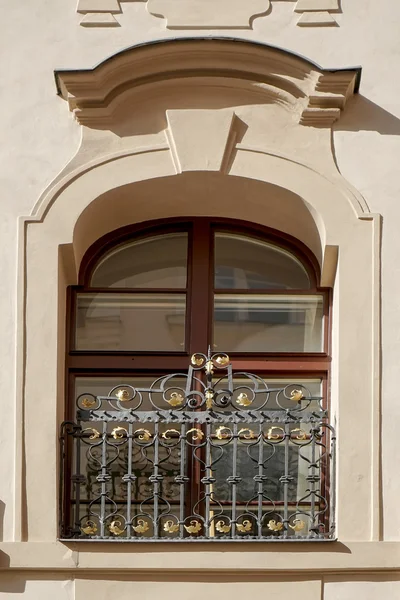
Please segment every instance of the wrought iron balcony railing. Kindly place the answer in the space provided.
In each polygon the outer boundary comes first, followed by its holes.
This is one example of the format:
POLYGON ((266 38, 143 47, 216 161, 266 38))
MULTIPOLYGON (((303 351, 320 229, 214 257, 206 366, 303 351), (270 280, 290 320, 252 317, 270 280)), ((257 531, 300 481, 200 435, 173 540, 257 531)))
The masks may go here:
POLYGON ((140 388, 124 384, 113 388, 108 395, 82 394, 77 398, 76 422, 63 422, 61 433, 61 538, 102 541, 304 541, 334 540, 335 498, 335 433, 320 395, 311 394, 304 382, 272 387, 260 376, 243 372, 233 374, 229 358, 224 352, 212 355, 193 354, 188 373, 171 374, 158 378, 151 386, 140 388))

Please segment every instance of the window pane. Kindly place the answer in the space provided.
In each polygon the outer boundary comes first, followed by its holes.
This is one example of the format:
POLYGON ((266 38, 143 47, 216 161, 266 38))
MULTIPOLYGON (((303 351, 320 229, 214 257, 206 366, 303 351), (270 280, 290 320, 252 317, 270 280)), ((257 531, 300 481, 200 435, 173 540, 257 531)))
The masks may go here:
POLYGON ((148 288, 186 288, 187 255, 188 237, 187 233, 173 233, 138 240, 119 246, 106 255, 96 267, 91 280, 91 287, 148 288))
POLYGON ((228 352, 321 352, 323 348, 323 297, 319 295, 268 295, 264 294, 248 295, 219 294, 215 296, 214 309, 214 328, 213 340, 215 349, 228 352))
POLYGON ((77 298, 76 331, 75 344, 76 350, 151 351, 183 351, 185 338, 185 321, 186 299, 185 294, 116 294, 93 293, 91 294, 79 294, 77 298))
MULTIPOLYGON (((102 484, 98 481, 101 468, 102 447, 98 443, 99 438, 90 438, 94 431, 107 432, 107 479, 105 491, 108 498, 117 504, 120 517, 127 519, 127 500, 130 493, 129 513, 134 519, 134 525, 138 525, 136 515, 143 515, 142 501, 147 501, 146 509, 152 514, 154 502, 150 500, 153 490, 152 478, 154 467, 154 461, 158 463, 159 472, 162 477, 158 490, 161 497, 171 505, 170 516, 175 514, 179 518, 180 487, 174 479, 180 475, 180 445, 172 442, 158 445, 156 457, 154 439, 156 432, 160 437, 172 427, 170 423, 139 422, 129 426, 125 420, 114 420, 106 424, 87 420, 80 423, 84 432, 79 449, 79 470, 86 480, 80 487, 80 506, 79 515, 84 521, 90 519, 98 524, 96 517, 100 508, 98 501, 102 491, 102 484), (130 429, 134 439, 130 446, 124 440, 124 433, 130 429), (129 471, 129 463, 132 476, 131 488, 128 492, 127 480, 122 477, 129 471), (113 433, 117 430, 123 433, 120 439, 113 437, 113 433), (138 435, 145 435, 142 442, 138 435)), ((80 377, 75 379, 75 398, 80 397, 79 405, 92 396, 116 396, 119 390, 134 388, 150 388, 156 377, 111 377, 80 377)), ((152 393, 151 400, 148 392, 136 393, 132 400, 124 401, 123 405, 126 410, 133 409, 137 417, 154 409, 154 403, 158 406, 168 406, 160 393, 152 393)), ((186 382, 182 378, 172 377, 168 384, 171 389, 185 389, 186 382)), ((162 527, 164 523, 160 520, 157 533, 161 537, 169 537, 162 527)), ((111 407, 104 399, 99 405, 99 409, 106 410, 111 407)), ((154 532, 151 528, 139 537, 152 537, 154 532)), ((106 512, 112 512, 115 507, 106 501, 106 512)), ((132 537, 138 536, 132 528, 132 537)), ((75 451, 74 463, 76 466, 77 456, 75 451)), ((107 526, 106 533, 111 535, 107 526)), ((112 522, 109 518, 108 525, 112 522)))
MULTIPOLYGON (((285 395, 274 390, 268 394, 260 392, 251 405, 251 410, 273 411, 275 421, 266 423, 262 426, 252 423, 243 427, 239 441, 235 447, 234 437, 230 435, 233 425, 227 421, 224 430, 219 423, 211 425, 214 438, 211 453, 214 466, 212 474, 216 481, 213 485, 213 500, 225 505, 226 514, 230 516, 230 505, 235 500, 238 508, 244 511, 248 502, 256 506, 259 487, 256 476, 259 471, 259 462, 263 465, 262 473, 265 478, 263 485, 263 512, 278 511, 283 510, 283 506, 273 505, 282 501, 285 487, 284 478, 286 466, 290 479, 287 488, 288 502, 295 505, 299 502, 299 509, 308 510, 310 498, 307 494, 309 483, 307 479, 314 451, 314 461, 319 460, 321 448, 311 445, 313 422, 301 422, 303 411, 298 412, 298 421, 293 415, 291 421, 285 424, 286 409, 291 410, 295 405, 290 398, 291 393, 300 388, 306 397, 311 397, 315 399, 305 401, 302 408, 307 407, 307 411, 320 411, 322 390, 321 380, 298 378, 263 379, 270 390, 285 389, 285 395), (233 487, 228 483, 236 460, 235 474, 241 479, 235 487, 235 499, 233 496, 233 487), (287 448, 285 442, 285 431, 290 432, 287 448), (263 432, 262 443, 258 437, 261 430, 263 432)), ((235 378, 235 392, 233 398, 233 409, 241 407, 237 403, 238 395, 248 388, 249 379, 235 378)), ((217 389, 226 389, 226 382, 217 380, 215 384, 217 389)), ((271 513, 265 524, 274 517, 271 513)), ((229 414, 230 410, 224 410, 225 414, 229 414)))
POLYGON ((223 233, 215 233, 215 288, 220 289, 306 289, 311 288, 308 274, 300 261, 286 250, 257 239, 235 234, 223 233))

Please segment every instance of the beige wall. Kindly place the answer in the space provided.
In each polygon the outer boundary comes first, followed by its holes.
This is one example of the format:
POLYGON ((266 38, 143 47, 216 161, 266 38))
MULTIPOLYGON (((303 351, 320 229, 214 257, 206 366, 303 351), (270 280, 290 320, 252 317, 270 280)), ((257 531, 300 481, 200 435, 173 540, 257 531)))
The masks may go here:
MULTIPOLYGON (((3 3, 4 26, 0 42, 3 55, 0 133, 1 140, 0 303, 0 391, 6 417, 0 421, 0 567, 17 569, 13 574, 0 573, 0 598, 82 598, 94 593, 96 598, 129 597, 133 583, 115 575, 122 560, 128 572, 138 564, 150 573, 133 584, 145 599, 164 594, 172 597, 256 593, 283 598, 299 593, 328 600, 383 595, 390 600, 399 597, 400 527, 396 515, 400 491, 398 427, 400 417, 397 376, 400 354, 400 280, 397 259, 400 248, 398 229, 400 98, 399 3, 394 1, 341 0, 342 12, 329 8, 334 24, 298 26, 301 2, 273 2, 263 12, 258 1, 244 3, 213 0, 212 24, 205 8, 189 30, 184 19, 193 18, 197 0, 177 15, 182 21, 177 26, 170 2, 120 2, 121 13, 111 12, 118 26, 81 26, 75 0, 38 0, 30 6, 20 2, 3 3), (63 415, 63 350, 64 290, 73 281, 85 250, 98 236, 127 223, 182 214, 228 215, 270 225, 297 237, 311 248, 320 262, 327 285, 332 284, 332 248, 340 248, 335 288, 332 398, 339 431, 338 514, 339 542, 324 550, 308 545, 283 556, 293 570, 318 571, 319 576, 289 580, 278 573, 286 568, 281 549, 258 549, 247 555, 246 570, 273 568, 275 576, 232 582, 229 573, 240 554, 237 548, 214 581, 187 575, 153 581, 168 556, 149 548, 150 564, 142 548, 137 559, 133 550, 112 550, 82 551, 55 543, 57 524, 57 426, 63 415), (338 122, 318 128, 298 124, 301 100, 292 101, 285 92, 199 78, 190 85, 180 77, 123 93, 107 119, 90 127, 77 124, 62 97, 56 96, 54 69, 88 69, 126 47, 162 38, 199 37, 220 35, 267 43, 298 53, 326 68, 363 66, 360 94, 349 98, 338 122), (105 582, 90 574, 104 563, 111 566, 105 582), (243 22, 243 28, 217 29, 234 17, 243 22), (87 574, 74 580, 79 565, 87 574), (32 576, 27 569, 45 570, 32 576), (64 568, 66 577, 53 575, 64 568)), ((192 550, 194 561, 208 569, 228 554, 192 550)), ((160 54, 154 58, 179 72, 181 57, 160 54)), ((192 565, 171 561, 168 568, 189 571, 192 565)), ((305 97, 314 72, 300 80, 305 97)), ((133 65, 146 71, 152 60, 133 65)), ((118 2, 105 2, 105 13, 118 2)), ((181 555, 170 549, 168 559, 181 555)))

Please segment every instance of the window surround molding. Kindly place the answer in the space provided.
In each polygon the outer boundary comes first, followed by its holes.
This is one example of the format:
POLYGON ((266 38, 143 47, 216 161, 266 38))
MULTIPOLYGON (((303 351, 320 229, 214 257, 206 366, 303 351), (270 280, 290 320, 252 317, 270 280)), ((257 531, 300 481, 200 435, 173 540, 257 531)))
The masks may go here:
MULTIPOLYGON (((130 138, 130 147, 111 151, 105 143, 102 152, 85 153, 85 136, 95 136, 95 132, 86 129, 80 151, 68 167, 49 187, 38 202, 34 214, 21 220, 20 229, 18 365, 19 394, 16 419, 19 426, 15 440, 17 471, 17 491, 15 508, 15 539, 53 542, 57 535, 57 468, 56 431, 63 418, 64 402, 64 348, 65 288, 77 283, 80 262, 91 244, 114 229, 148 220, 175 217, 185 214, 197 216, 224 215, 266 225, 285 231, 288 215, 282 215, 282 203, 273 204, 273 192, 293 197, 293 218, 297 223, 298 238, 310 247, 320 262, 322 286, 335 286, 334 301, 332 411, 337 414, 338 442, 338 539, 365 542, 380 539, 381 516, 379 454, 379 267, 380 217, 370 213, 364 199, 338 172, 333 162, 321 163, 317 149, 330 143, 330 129, 304 128, 293 122, 289 113, 284 112, 290 125, 289 138, 293 146, 299 128, 307 132, 305 140, 316 143, 316 152, 311 157, 281 145, 272 128, 268 146, 254 135, 240 141, 226 124, 225 114, 241 114, 237 107, 216 110, 193 108, 172 113, 176 118, 169 122, 169 135, 161 138, 152 134, 130 138), (231 203, 206 192, 201 203, 186 200, 187 180, 220 177, 226 185, 244 182, 249 193, 245 203, 231 203), (184 140, 184 131, 201 141, 197 154, 184 140), (163 192, 166 181, 180 187, 180 194, 163 192), (36 450, 37 431, 51 432, 42 439, 40 454, 36 450), (251 193, 258 185, 265 189, 265 194, 251 193), (359 498, 358 504, 350 501, 353 496, 359 498), (353 319, 354 326, 349 328, 349 318, 353 319)), ((257 129, 259 121, 248 119, 246 135, 257 129)), ((286 233, 295 234, 297 225, 288 223, 286 233)), ((221 98, 218 91, 207 90, 213 99, 221 98)), ((164 115, 171 99, 163 99, 164 115)), ((183 94, 177 82, 177 93, 183 94)))

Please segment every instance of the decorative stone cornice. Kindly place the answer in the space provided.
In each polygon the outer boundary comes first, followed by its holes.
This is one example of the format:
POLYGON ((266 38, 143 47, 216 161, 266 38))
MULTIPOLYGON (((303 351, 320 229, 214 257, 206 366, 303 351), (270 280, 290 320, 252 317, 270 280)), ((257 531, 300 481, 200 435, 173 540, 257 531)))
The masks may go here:
MULTIPOLYGON (((271 7, 271 0, 145 0, 148 12, 154 16, 166 19, 167 28, 174 29, 186 29, 194 27, 198 29, 239 28, 251 28, 254 18, 268 14, 271 7)), ((136 0, 78 0, 77 12, 83 15, 80 24, 84 27, 115 27, 120 25, 115 16, 122 12, 122 2, 136 0)), ((340 12, 339 0, 290 0, 295 3, 294 11, 301 15, 297 23, 300 26, 329 26, 338 24, 332 14, 340 12)))
POLYGON ((158 95, 162 96, 166 89, 176 86, 190 86, 195 83, 212 88, 228 88, 240 90, 249 95, 253 94, 256 102, 263 98, 266 102, 279 104, 291 112, 294 119, 303 124, 317 126, 329 126, 339 118, 349 96, 358 91, 361 68, 337 69, 324 69, 304 58, 290 52, 262 44, 226 38, 164 40, 130 48, 112 56, 91 70, 58 70, 55 74, 59 94, 67 101, 70 109, 80 124, 92 127, 107 127, 115 118, 117 111, 126 98, 155 86, 158 95))

